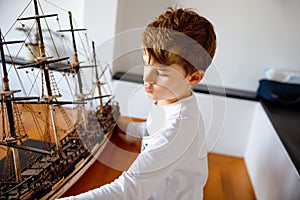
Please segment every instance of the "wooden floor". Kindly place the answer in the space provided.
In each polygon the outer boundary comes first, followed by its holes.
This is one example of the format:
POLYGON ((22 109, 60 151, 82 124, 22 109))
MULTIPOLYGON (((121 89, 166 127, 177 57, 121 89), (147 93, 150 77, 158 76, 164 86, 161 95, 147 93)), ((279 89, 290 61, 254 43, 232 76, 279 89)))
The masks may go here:
POLYGON ((209 153, 208 157, 209 171, 209 175, 207 183, 204 190, 204 199, 209 200, 251 200, 256 199, 245 164, 243 158, 228 156, 219 154, 209 153))
MULTIPOLYGON (((250 200, 255 199, 255 197, 249 177, 243 159, 241 158, 234 157, 211 153, 208 154, 209 171, 209 175, 207 183, 204 190, 204 200, 250 200)), ((102 163, 97 161, 91 167, 78 181, 78 182, 69 189, 63 196, 75 195, 111 182, 123 172, 112 168, 102 163)), ((127 169, 139 151, 140 147, 140 142, 131 142, 125 141, 123 137, 116 133, 111 139, 112 143, 106 147, 102 155, 103 156, 109 156, 109 159, 116 160, 122 159, 122 168, 127 169), (120 158, 115 147, 116 145, 127 151, 134 152, 129 158, 120 158)))

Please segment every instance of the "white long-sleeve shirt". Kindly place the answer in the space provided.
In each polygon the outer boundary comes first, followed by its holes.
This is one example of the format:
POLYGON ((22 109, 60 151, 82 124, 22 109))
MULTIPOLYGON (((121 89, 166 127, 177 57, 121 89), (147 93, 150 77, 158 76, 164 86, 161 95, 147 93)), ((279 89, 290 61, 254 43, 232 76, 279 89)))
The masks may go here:
POLYGON ((65 199, 76 199, 131 200, 145 200, 149 199, 166 200, 198 200, 203 198, 203 188, 206 182, 208 173, 207 166, 207 156, 205 144, 205 136, 203 123, 195 95, 192 92, 192 95, 174 103, 162 106, 153 105, 153 108, 149 115, 146 123, 129 123, 126 133, 136 137, 143 137, 142 142, 142 151, 127 171, 123 172, 121 176, 111 183, 101 187, 73 197, 63 198, 65 199))

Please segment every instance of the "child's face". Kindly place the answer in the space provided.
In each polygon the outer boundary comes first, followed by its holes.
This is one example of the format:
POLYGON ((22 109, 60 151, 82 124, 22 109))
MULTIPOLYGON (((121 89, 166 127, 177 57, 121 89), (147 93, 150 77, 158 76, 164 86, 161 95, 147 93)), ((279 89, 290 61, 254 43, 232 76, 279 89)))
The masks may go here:
POLYGON ((189 80, 190 76, 186 75, 185 71, 182 66, 177 64, 173 64, 169 66, 165 66, 151 61, 148 64, 148 55, 144 52, 143 59, 145 64, 144 69, 144 84, 145 90, 149 97, 154 100, 157 105, 164 105, 172 103, 190 95, 190 87, 189 80))

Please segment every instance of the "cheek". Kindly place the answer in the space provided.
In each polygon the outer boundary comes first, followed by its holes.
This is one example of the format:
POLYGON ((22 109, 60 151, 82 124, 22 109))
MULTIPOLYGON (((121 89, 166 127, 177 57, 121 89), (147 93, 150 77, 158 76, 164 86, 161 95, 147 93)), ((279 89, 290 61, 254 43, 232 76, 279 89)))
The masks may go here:
POLYGON ((179 80, 173 79, 168 81, 158 83, 158 90, 159 90, 165 93, 165 95, 172 96, 172 97, 179 96, 183 93, 188 89, 189 91, 189 86, 187 81, 182 79, 177 79, 179 80))

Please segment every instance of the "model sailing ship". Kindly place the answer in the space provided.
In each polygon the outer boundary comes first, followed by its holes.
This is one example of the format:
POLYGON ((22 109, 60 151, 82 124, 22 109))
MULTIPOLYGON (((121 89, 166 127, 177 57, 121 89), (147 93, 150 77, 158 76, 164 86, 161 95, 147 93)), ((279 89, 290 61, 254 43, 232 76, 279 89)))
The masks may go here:
POLYGON ((60 30, 60 32, 70 32, 72 40, 73 60, 68 57, 62 57, 54 58, 46 54, 47 47, 44 42, 44 38, 41 21, 51 17, 57 17, 57 14, 40 15, 39 0, 32 0, 35 12, 34 16, 19 18, 18 21, 34 20, 39 41, 39 54, 35 56, 34 63, 28 63, 15 57, 6 56, 5 53, 9 45, 17 43, 24 43, 26 41, 7 41, 0 31, 0 36, 2 79, 2 90, 0 94, 1 105, 0 150, 6 152, 0 163, 0 199, 54 199, 60 195, 77 180, 95 159, 94 157, 101 152, 111 133, 115 130, 116 124, 112 115, 118 113, 118 105, 114 101, 110 91, 104 91, 111 94, 103 94, 103 78, 109 70, 108 65, 104 69, 97 64, 94 43, 92 43, 92 54, 91 65, 83 65, 79 61, 75 36, 75 32, 84 30, 73 28, 72 15, 69 11, 70 28, 66 30, 60 30), (32 85, 40 85, 36 88, 41 89, 41 95, 29 95, 16 95, 23 90, 11 90, 9 79, 9 72, 25 70, 27 74, 33 74, 40 77, 32 80, 32 85), (76 81, 76 89, 75 94, 71 92, 76 98, 69 101, 61 100, 60 88, 55 79, 54 73, 60 75, 68 80, 70 77, 76 81), (92 69, 95 78, 89 93, 84 93, 82 68, 92 69), (27 120, 32 122, 29 127, 24 125, 27 120), (97 90, 98 96, 95 96, 93 89, 97 90), (89 105, 95 105, 92 110, 89 105))

